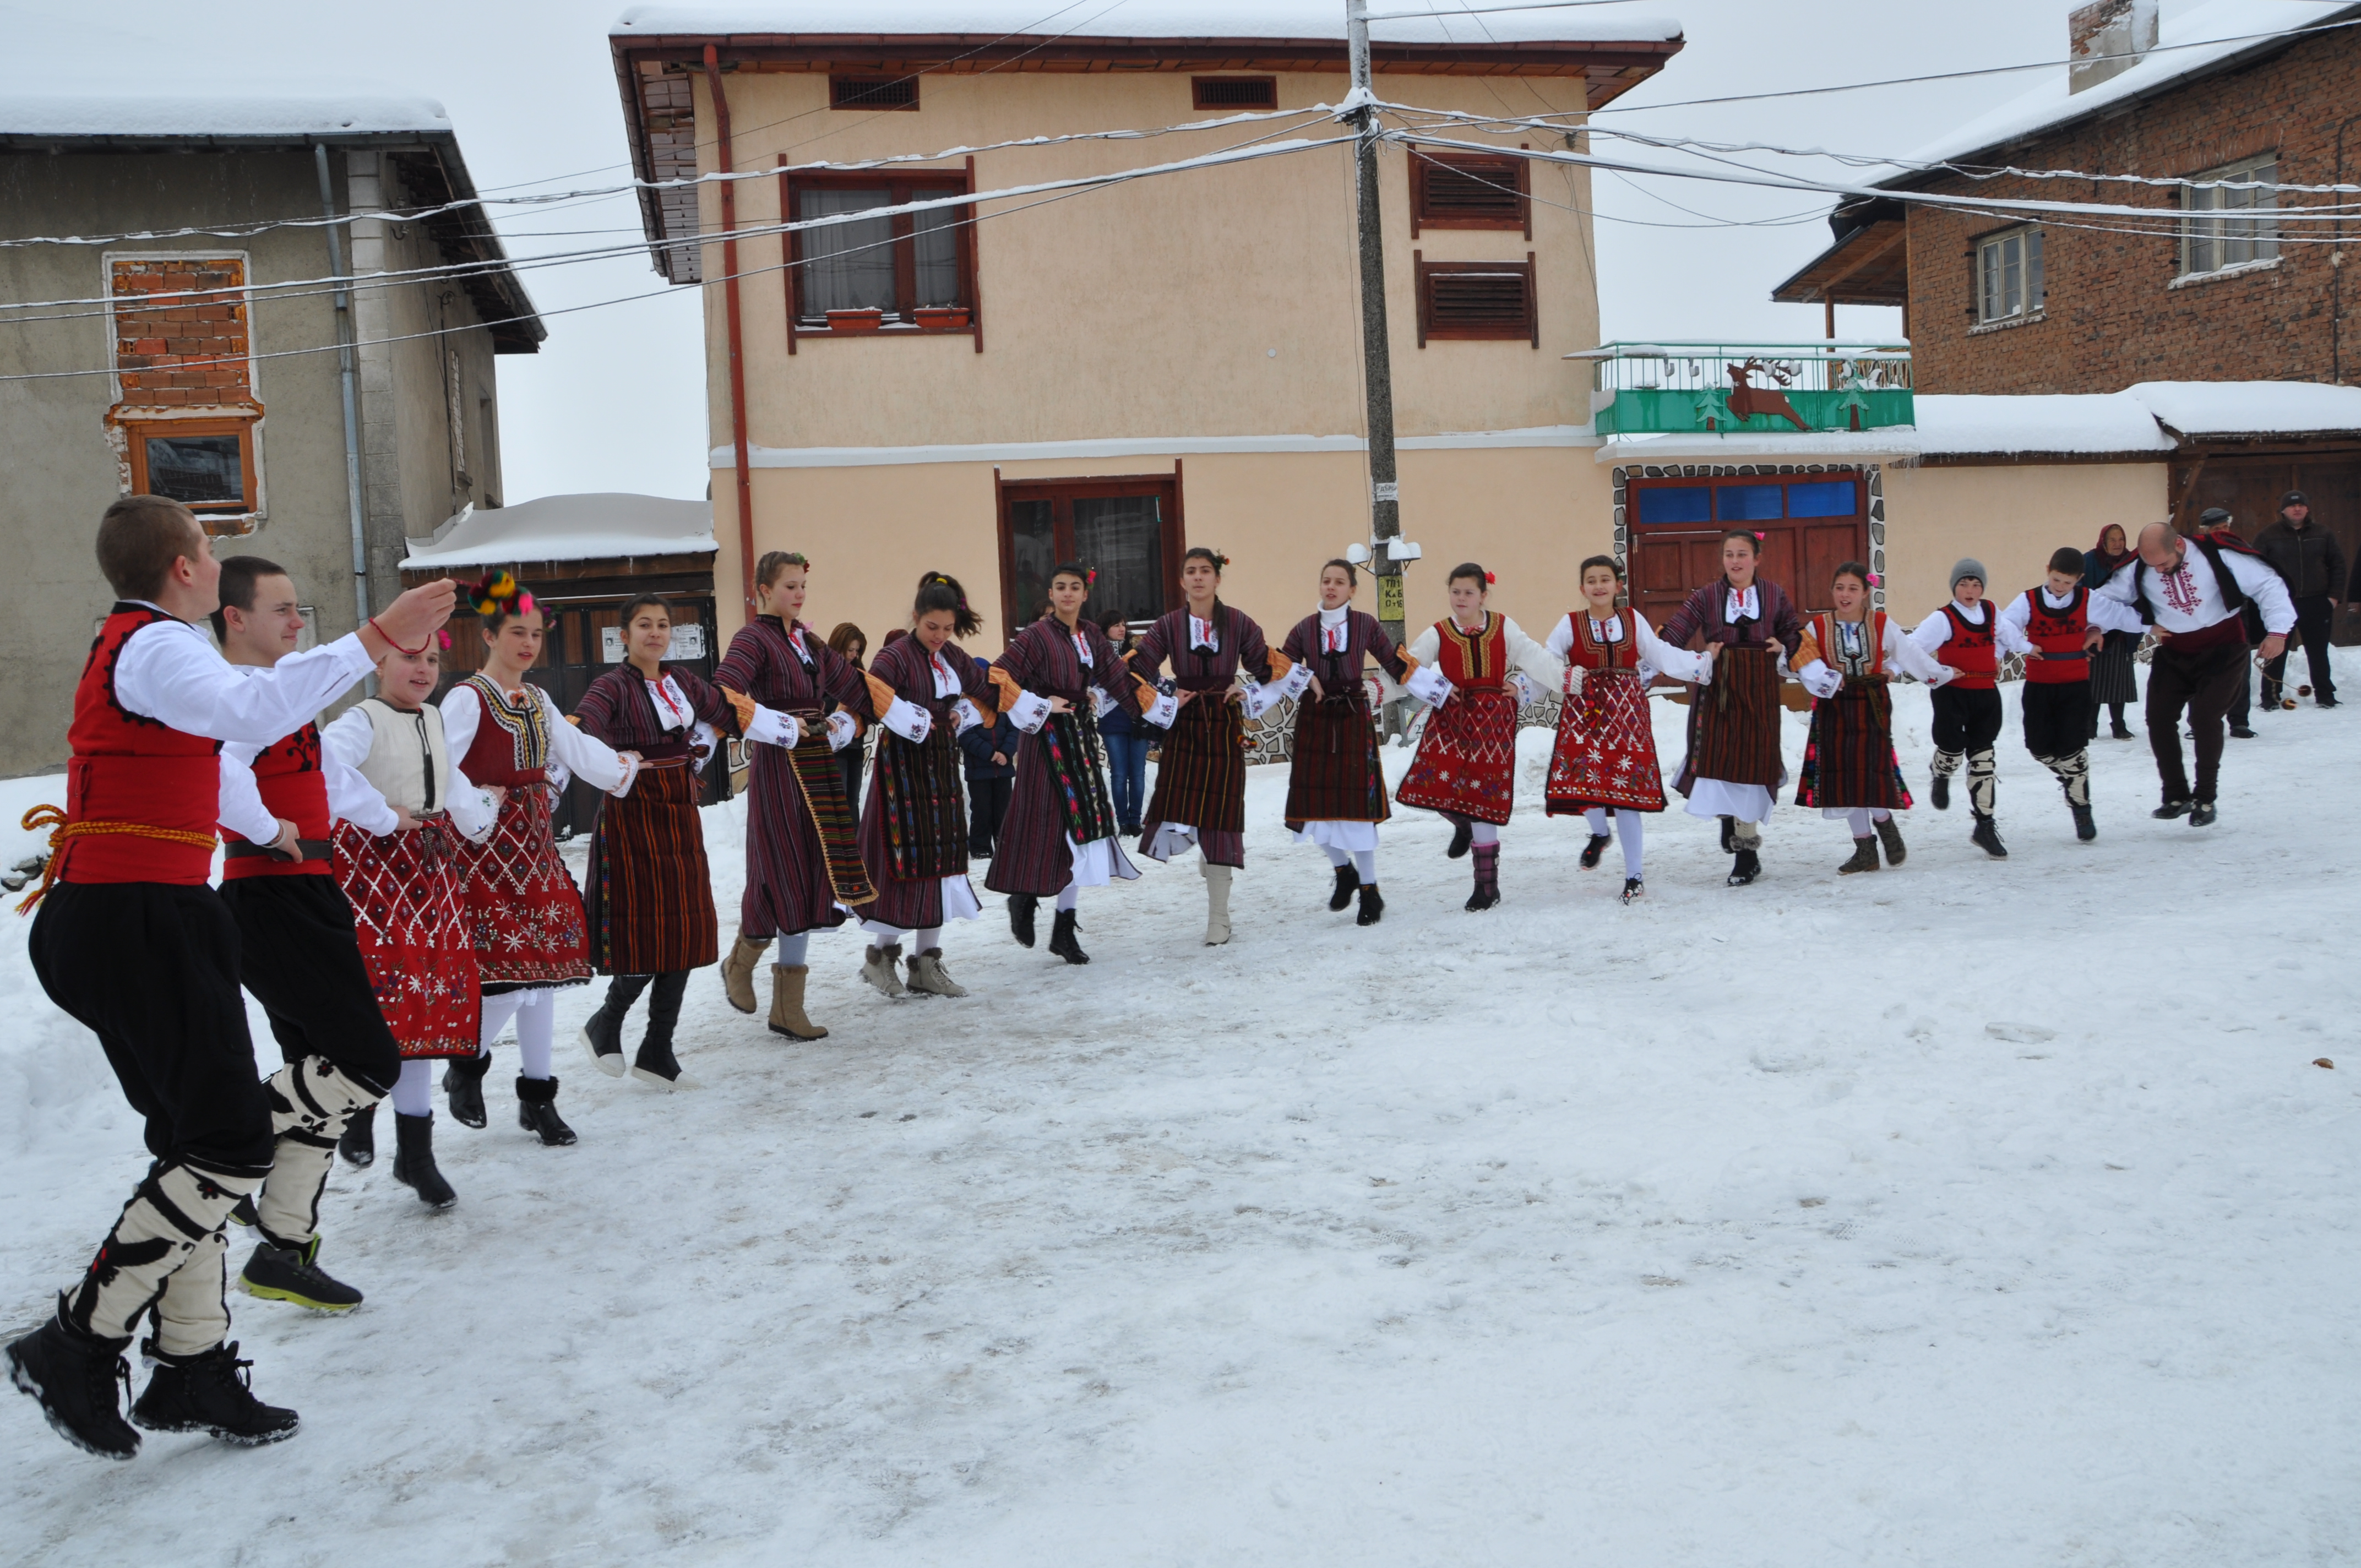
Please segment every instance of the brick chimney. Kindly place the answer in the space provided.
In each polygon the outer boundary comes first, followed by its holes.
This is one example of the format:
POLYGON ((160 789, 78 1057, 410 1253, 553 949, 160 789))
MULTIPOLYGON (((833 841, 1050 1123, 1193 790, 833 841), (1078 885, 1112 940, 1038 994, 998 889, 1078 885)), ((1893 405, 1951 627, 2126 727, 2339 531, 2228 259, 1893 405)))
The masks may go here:
POLYGON ((2157 45, 2158 35, 2158 0, 2096 0, 2070 13, 2070 93, 2077 93, 2107 81, 2135 64, 2157 45))

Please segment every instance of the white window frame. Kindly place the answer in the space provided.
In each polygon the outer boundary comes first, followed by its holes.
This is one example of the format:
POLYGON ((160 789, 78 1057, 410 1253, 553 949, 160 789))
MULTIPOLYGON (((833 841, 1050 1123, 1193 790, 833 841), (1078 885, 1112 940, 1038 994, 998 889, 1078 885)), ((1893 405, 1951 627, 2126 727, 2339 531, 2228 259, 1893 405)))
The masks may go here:
POLYGON ((2025 319, 2040 313, 2046 306, 2043 230, 2037 225, 2026 225, 1982 236, 1975 244, 1976 314, 1981 325, 2025 319))
POLYGON ((2276 217, 2250 215, 2276 210, 2277 192, 2269 190, 2232 189, 2217 183, 2277 183, 2279 157, 2277 151, 2255 156, 2194 177, 2202 183, 2182 187, 2180 276, 2202 276, 2275 262, 2279 255, 2276 217))

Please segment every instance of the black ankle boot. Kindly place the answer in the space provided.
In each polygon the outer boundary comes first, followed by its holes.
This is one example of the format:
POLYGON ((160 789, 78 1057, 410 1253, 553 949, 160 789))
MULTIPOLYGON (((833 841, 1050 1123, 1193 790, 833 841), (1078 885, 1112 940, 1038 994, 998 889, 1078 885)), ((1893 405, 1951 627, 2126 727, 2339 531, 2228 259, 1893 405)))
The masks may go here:
POLYGON ((1950 804, 1950 777, 1949 773, 1938 773, 1932 775, 1930 785, 1930 802, 1937 810, 1948 810, 1950 804))
POLYGON ((433 1115, 412 1116, 398 1113, 395 1117, 397 1149, 391 1171, 395 1180, 412 1187, 422 1202, 439 1212, 456 1204, 456 1193, 442 1175, 434 1157, 432 1139, 433 1115))
POLYGON ((1590 836, 1581 854, 1579 863, 1582 870, 1595 869, 1600 864, 1604 851, 1611 840, 1611 836, 1595 834, 1590 836))
POLYGON ((38 1329, 7 1345, 5 1354, 15 1387, 38 1400, 49 1423, 63 1439, 88 1453, 124 1461, 135 1457, 140 1445, 139 1434, 123 1420, 116 1387, 128 1391, 129 1371, 124 1354, 131 1341, 99 1338, 71 1328, 53 1316, 38 1329))
POLYGON ((605 1001, 584 1023, 579 1036, 598 1069, 609 1076, 620 1077, 626 1069, 620 1037, 622 1024, 629 1006, 628 1000, 620 1009, 614 1005, 620 977, 615 986, 611 986, 605 1001))
POLYGON ((519 1123, 522 1129, 535 1133, 545 1146, 566 1146, 577 1142, 577 1135, 559 1115, 554 1104, 560 1081, 555 1078, 536 1080, 520 1076, 516 1080, 519 1123))
POLYGON ((337 1144, 338 1154, 347 1163, 357 1168, 366 1168, 372 1164, 375 1157, 374 1123, 377 1106, 374 1102, 351 1113, 337 1144))
POLYGON ((238 1282, 247 1293, 259 1299, 282 1300, 320 1312, 339 1312, 352 1310, 364 1300, 362 1292, 331 1276, 316 1263, 321 1239, 316 1235, 301 1246, 281 1245, 266 1235, 247 1262, 238 1282))
POLYGON ((1447 857, 1454 860, 1466 857, 1472 842, 1472 819, 1455 816, 1452 819, 1454 826, 1453 835, 1446 850, 1447 857))
POLYGON ((1038 902, 1038 896, 1027 894, 1011 894, 1006 900, 1013 937, 1020 946, 1030 949, 1036 944, 1036 918, 1038 902))
POLYGON ((491 1058, 487 1050, 474 1057, 451 1058, 446 1067, 444 1082, 453 1119, 468 1127, 480 1129, 487 1125, 488 1118, 483 1095, 483 1080, 489 1070, 491 1058))
POLYGON ((1840 875, 1877 872, 1880 868, 1877 840, 1874 836, 1858 838, 1853 840, 1855 847, 1852 856, 1838 868, 1840 875))
POLYGON ((1990 816, 1978 814, 1974 819, 1974 827, 1971 832, 1971 842, 1981 849, 1992 859, 2005 859, 2008 853, 1998 834, 1995 818, 1990 816))
POLYGON ((1334 867, 1334 884, 1327 907, 1333 912, 1342 912, 1352 903, 1355 892, 1361 884, 1356 870, 1351 863, 1334 867))
POLYGON ((1381 920, 1385 904, 1377 883, 1360 883, 1358 891, 1359 907, 1356 925, 1363 927, 1374 926, 1381 920))
POLYGON ((1726 880, 1727 884, 1732 887, 1749 885, 1759 877, 1762 869, 1758 850, 1751 848, 1738 850, 1735 853, 1732 868, 1726 880))
POLYGON ((657 976, 650 1002, 648 1028, 631 1067, 631 1077, 667 1090, 697 1087, 696 1081, 685 1076, 673 1051, 673 1040, 689 973, 681 970, 657 976))
POLYGON ((1076 911, 1060 910, 1055 913, 1052 936, 1047 950, 1064 959, 1068 963, 1078 965, 1090 963, 1090 958, 1080 947, 1075 936, 1076 911))
POLYGON ((2078 840, 2088 842, 2096 839, 2098 832, 2092 814, 2092 807, 2087 805, 2070 805, 2078 840))
POLYGON ((219 1439, 242 1445, 262 1445, 293 1436, 300 1421, 296 1411, 267 1405, 252 1394, 247 1370, 253 1364, 237 1356, 238 1344, 233 1341, 199 1354, 182 1357, 164 1354, 151 1339, 142 1343, 143 1355, 157 1363, 150 1382, 130 1411, 132 1421, 149 1431, 171 1432, 205 1431, 219 1439))

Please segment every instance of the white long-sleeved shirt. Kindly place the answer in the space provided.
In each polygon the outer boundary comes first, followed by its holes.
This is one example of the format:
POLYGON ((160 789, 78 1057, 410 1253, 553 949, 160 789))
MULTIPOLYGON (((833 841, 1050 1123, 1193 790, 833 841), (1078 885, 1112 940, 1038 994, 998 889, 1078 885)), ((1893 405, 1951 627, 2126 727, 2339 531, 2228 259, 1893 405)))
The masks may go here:
MULTIPOLYGON (((1702 653, 1675 647, 1658 637, 1644 616, 1634 615, 1634 641, 1639 659, 1637 674, 1646 682, 1661 674, 1689 682, 1708 682, 1710 678, 1710 663, 1702 653)), ((1578 638, 1575 617, 1571 614, 1560 618, 1543 647, 1564 665, 1571 666, 1571 654, 1578 638)), ((1586 613, 1593 641, 1617 643, 1624 638, 1620 612, 1603 621, 1586 613)))
MULTIPOLYGON (((1523 673, 1535 686, 1553 693, 1562 691, 1565 669, 1563 660, 1521 631, 1512 619, 1501 617, 1509 671, 1523 673)), ((1435 668, 1441 646, 1441 633, 1438 626, 1431 623, 1404 651, 1423 671, 1435 668)))
MULTIPOLYGON (((454 764, 447 767, 434 794, 434 807, 447 812, 453 825, 470 840, 482 842, 497 821, 499 806, 488 793, 467 782, 454 764)), ((358 772, 368 762, 377 742, 376 729, 363 707, 356 706, 321 730, 324 759, 332 752, 346 767, 358 772)), ((379 835, 391 831, 391 827, 378 828, 358 817, 350 817, 357 825, 379 835)), ((418 810, 425 807, 425 794, 420 791, 418 810)), ((331 793, 331 810, 336 809, 335 796, 331 793)), ((371 786, 380 802, 385 798, 371 786)))
MULTIPOLYGON (((2170 571, 2147 571, 2155 626, 2167 633, 2180 634, 2206 630, 2234 614, 2224 607, 2219 582, 2203 551, 2184 544, 2180 565, 2170 571)), ((2283 579, 2263 561, 2225 550, 2223 556, 2240 589, 2256 604, 2268 633, 2283 637, 2295 627, 2295 610, 2283 579)), ((2092 595, 2131 607, 2136 616, 2136 587, 2140 562, 2135 555, 2092 595)))
POLYGON ((116 699, 131 713, 156 719, 183 733, 265 746, 294 730, 374 667, 357 635, 346 635, 324 646, 287 655, 269 670, 242 674, 223 657, 208 635, 185 621, 168 620, 141 628, 124 642, 114 676, 116 699))
MULTIPOLYGON (((263 803, 251 763, 267 744, 243 740, 225 742, 219 757, 220 801, 217 818, 220 824, 255 843, 269 843, 278 835, 278 820, 263 803)), ((375 835, 394 831, 398 819, 382 795, 348 763, 323 745, 321 762, 331 816, 351 820, 375 835)), ((247 679, 262 673, 259 666, 231 665, 247 679)))
MULTIPOLYGON (((1890 617, 1885 620, 1881 667, 1901 670, 1932 685, 1938 685, 1951 677, 1952 672, 1918 646, 1912 634, 1907 633, 1890 617)), ((1825 698, 1833 696, 1842 684, 1842 671, 1821 657, 1806 661, 1795 673, 1799 681, 1815 696, 1825 698)), ((1806 621, 1807 630, 1817 627, 1817 618, 1806 621)), ((1930 619, 1949 624, 1947 620, 1939 615, 1930 619)), ((1839 623, 1862 626, 1864 622, 1839 623)))
MULTIPOLYGON (((1923 620, 1908 636, 1913 647, 1930 657, 1938 657, 1953 632, 1951 618, 1938 610, 1923 620)), ((2001 653, 2024 653, 2033 647, 2020 627, 2012 627, 2004 620, 1994 626, 1994 641, 2001 653)), ((1982 626, 1997 613, 1988 598, 1971 606, 1954 599, 1950 606, 1971 625, 1982 626)))
MULTIPOLYGON (((2147 630, 2133 609, 2093 592, 2087 602, 2086 617, 2089 626, 2103 630, 2141 635, 2147 630)), ((2039 594, 2045 609, 2052 612, 2064 610, 2071 601, 2071 592, 2062 598, 2052 594, 2046 585, 2020 595, 2002 611, 2003 624, 2012 628, 2020 637, 2028 635, 2034 594, 2039 594)))
MULTIPOLYGON (((553 790, 562 792, 572 777, 578 776, 604 793, 620 793, 633 772, 614 751, 567 721, 547 692, 528 683, 526 689, 535 694, 549 737, 549 756, 544 769, 553 790)), ((464 762, 485 712, 475 688, 462 682, 445 696, 439 706, 454 772, 464 777, 464 762)))

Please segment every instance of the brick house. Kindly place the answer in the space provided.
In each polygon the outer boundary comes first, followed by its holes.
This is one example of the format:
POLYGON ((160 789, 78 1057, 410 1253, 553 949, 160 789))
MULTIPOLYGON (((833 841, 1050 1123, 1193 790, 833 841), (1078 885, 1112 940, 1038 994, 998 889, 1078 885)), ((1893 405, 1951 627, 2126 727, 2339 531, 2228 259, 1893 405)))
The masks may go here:
MULTIPOLYGON (((2361 5, 2215 0, 2159 18, 2156 0, 2098 0, 2069 16, 2070 66, 1913 157, 1916 170, 1879 182, 1896 193, 2061 200, 2151 209, 2156 217, 1987 214, 1892 196, 1850 200, 1832 214, 1833 244, 1773 291, 1778 302, 1901 306, 1920 392, 1998 398, 2111 393, 2158 384, 2298 382, 2346 387, 2361 380, 2361 341, 2343 327, 2356 313, 2343 285, 2341 226, 2279 222, 2272 209, 2338 199, 2268 187, 2353 182, 2361 169, 2361 5), (2120 180, 2034 178, 2004 170, 2063 170, 2204 182, 2158 186, 2120 180)), ((2260 389, 2243 419, 2236 398, 2198 396, 2207 428, 2184 431, 2158 413, 2174 443, 2163 488, 2171 516, 2186 528, 2205 507, 2225 506, 2249 533, 2272 519, 2280 492, 2301 488, 2350 550, 2361 543, 2361 429, 2302 429, 2279 417, 2290 406, 2335 411, 2344 400, 2284 400, 2260 389)))

